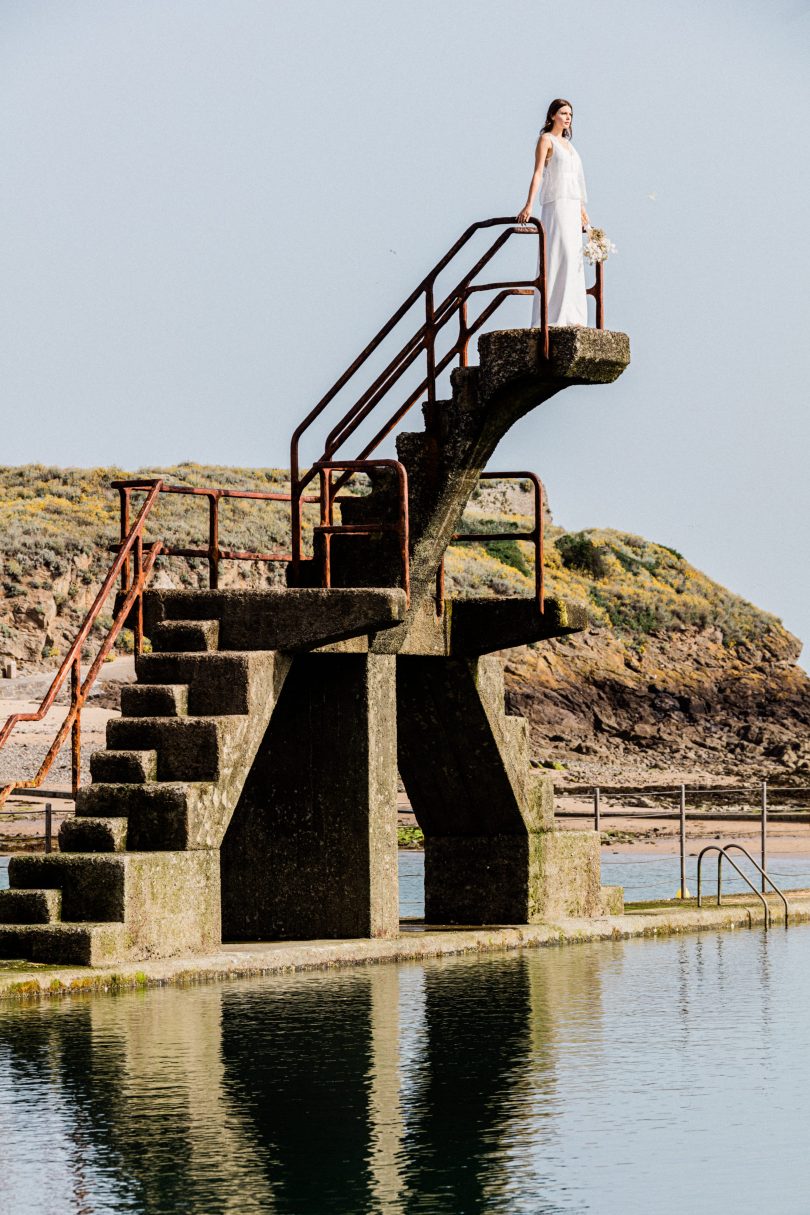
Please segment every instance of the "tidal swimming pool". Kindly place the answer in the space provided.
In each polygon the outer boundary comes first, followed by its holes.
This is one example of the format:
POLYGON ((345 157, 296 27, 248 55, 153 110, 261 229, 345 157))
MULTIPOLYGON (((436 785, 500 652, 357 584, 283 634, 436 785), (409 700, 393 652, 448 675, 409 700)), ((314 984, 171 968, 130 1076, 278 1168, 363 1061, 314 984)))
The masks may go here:
POLYGON ((432 1213, 553 1213, 807 1212, 810 1208, 810 1016, 810 926, 642 940, 304 975, 0 1007, 0 1208, 6 1214, 283 1212, 296 1215, 373 1212, 432 1213))

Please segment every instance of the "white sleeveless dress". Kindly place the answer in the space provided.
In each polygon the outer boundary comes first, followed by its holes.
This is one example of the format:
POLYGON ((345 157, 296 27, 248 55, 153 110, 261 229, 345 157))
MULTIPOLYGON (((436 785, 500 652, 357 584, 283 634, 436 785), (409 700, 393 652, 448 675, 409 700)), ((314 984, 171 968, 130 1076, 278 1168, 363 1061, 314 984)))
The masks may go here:
MULTIPOLYGON (((569 140, 552 135, 553 153, 544 170, 540 193, 541 219, 546 238, 546 276, 548 307, 548 324, 553 325, 587 325, 587 311, 582 236, 581 207, 586 201, 585 181, 581 159, 569 140)), ((540 294, 535 292, 531 326, 540 326, 540 294)))

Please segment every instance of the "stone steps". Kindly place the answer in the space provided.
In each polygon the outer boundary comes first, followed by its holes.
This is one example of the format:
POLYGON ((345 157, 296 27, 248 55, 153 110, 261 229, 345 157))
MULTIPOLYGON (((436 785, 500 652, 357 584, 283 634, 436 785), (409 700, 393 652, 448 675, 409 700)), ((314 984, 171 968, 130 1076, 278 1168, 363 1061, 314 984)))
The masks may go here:
POLYGON ((61 891, 54 889, 33 889, 27 890, 5 889, 0 892, 0 925, 23 924, 45 924, 58 921, 61 915, 61 891))
POLYGON ((17 924, 13 926, 0 926, 0 959, 26 961, 40 964, 101 966, 123 961, 127 958, 127 932, 124 925, 107 923, 56 923, 52 924, 17 924))

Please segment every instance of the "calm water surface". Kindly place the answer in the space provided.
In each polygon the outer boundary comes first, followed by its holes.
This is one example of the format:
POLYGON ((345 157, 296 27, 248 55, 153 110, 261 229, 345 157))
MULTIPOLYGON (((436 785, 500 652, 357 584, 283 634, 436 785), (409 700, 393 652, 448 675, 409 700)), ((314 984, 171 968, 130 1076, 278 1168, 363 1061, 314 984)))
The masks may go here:
POLYGON ((320 974, 0 1008, 0 1208, 5 1214, 283 1212, 297 1215, 374 1212, 433 1213, 592 1212, 600 1214, 775 1211, 805 1215, 810 1209, 810 926, 653 941, 636 941, 320 974))

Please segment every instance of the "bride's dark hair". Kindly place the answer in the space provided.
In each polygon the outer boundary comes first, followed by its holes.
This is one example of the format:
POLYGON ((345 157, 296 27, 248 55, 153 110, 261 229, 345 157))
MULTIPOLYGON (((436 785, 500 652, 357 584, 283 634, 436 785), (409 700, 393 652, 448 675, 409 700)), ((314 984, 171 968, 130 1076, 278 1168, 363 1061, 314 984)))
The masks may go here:
MULTIPOLYGON (((548 109, 545 123, 540 133, 546 133, 551 131, 553 124, 553 120, 558 111, 565 106, 571 108, 573 117, 573 107, 569 100, 561 98, 557 98, 550 103, 548 109)), ((568 129, 563 131, 563 138, 572 138, 573 120, 568 129)))

